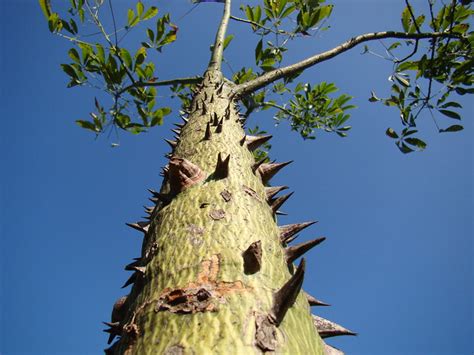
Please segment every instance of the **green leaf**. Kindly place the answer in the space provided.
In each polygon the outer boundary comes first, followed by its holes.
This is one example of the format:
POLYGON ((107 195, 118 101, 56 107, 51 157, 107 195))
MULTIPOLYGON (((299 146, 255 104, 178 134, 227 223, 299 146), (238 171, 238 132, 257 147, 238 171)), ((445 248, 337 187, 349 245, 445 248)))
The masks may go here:
POLYGON ((463 126, 459 125, 452 125, 445 129, 440 129, 439 131, 440 133, 449 132, 455 132, 460 131, 464 129, 463 126))
POLYGON ((448 102, 444 104, 438 107, 442 108, 446 108, 451 107, 462 108, 462 105, 456 102, 448 102))
POLYGON ((403 30, 406 32, 408 32, 411 20, 411 17, 410 12, 408 7, 404 7, 406 8, 403 10, 401 19, 403 30))
POLYGON ((39 0, 39 2, 42 12, 48 21, 52 13, 51 5, 50 0, 39 0))
POLYGON ((142 18, 142 20, 147 20, 151 19, 157 15, 158 13, 158 8, 154 6, 152 6, 146 11, 142 18))
POLYGON ((144 10, 144 6, 142 2, 140 1, 138 1, 137 5, 136 3, 137 16, 140 17, 141 17, 141 14, 142 16, 144 10))
POLYGON ((461 119, 461 116, 457 113, 456 112, 442 109, 437 111, 448 117, 459 120, 461 119))
POLYGON ((385 133, 385 134, 391 138, 395 139, 399 138, 398 134, 391 128, 388 128, 385 133))
POLYGON ((406 142, 409 144, 414 146, 417 147, 418 150, 423 150, 426 148, 427 144, 423 141, 417 138, 406 138, 405 141, 406 142))
POLYGON ((224 50, 225 50, 233 39, 234 37, 234 35, 228 35, 225 39, 223 45, 224 50))
POLYGON ((68 52, 69 57, 75 62, 79 64, 81 63, 80 56, 78 52, 75 48, 71 48, 68 52))
POLYGON ((132 58, 130 54, 125 48, 121 48, 120 51, 120 58, 123 60, 127 67, 131 69, 132 67, 132 62, 133 64, 132 58))
POLYGON ((88 121, 80 120, 75 120, 76 124, 83 128, 90 130, 97 133, 99 131, 93 123, 88 121))

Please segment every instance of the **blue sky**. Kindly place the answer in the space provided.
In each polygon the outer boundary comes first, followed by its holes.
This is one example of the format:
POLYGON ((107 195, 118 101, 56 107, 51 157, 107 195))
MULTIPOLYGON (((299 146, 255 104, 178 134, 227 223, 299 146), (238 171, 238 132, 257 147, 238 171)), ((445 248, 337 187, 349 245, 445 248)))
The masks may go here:
MULTIPOLYGON (((306 72, 308 82, 334 81, 344 93, 352 94, 358 107, 352 114, 352 130, 347 139, 321 133, 315 141, 303 141, 284 124, 275 129, 270 110, 253 116, 249 126, 256 124, 274 133, 271 156, 279 161, 296 160, 274 179, 272 183, 289 185, 295 193, 283 209, 290 214, 279 221, 284 224, 317 219, 319 223, 303 233, 301 239, 324 235, 327 241, 307 255, 306 291, 334 306, 312 311, 360 333, 358 337, 335 338, 327 341, 351 354, 371 355, 382 354, 473 354, 473 311, 472 219, 473 204, 473 148, 472 99, 461 98, 464 131, 454 134, 438 134, 429 115, 420 122, 423 137, 430 144, 425 152, 403 156, 384 133, 387 126, 399 127, 397 111, 367 102, 371 89, 382 95, 388 91, 391 64, 373 56, 361 55, 362 48, 358 48, 306 72)), ((0 5, 2 128, 1 221, 1 304, 0 354, 97 354, 107 345, 101 322, 109 319, 113 302, 127 291, 119 289, 128 276, 122 267, 139 254, 141 237, 123 223, 139 219, 149 196, 145 188, 159 188, 161 181, 158 175, 168 148, 163 139, 172 135, 169 129, 178 116, 172 113, 165 124, 139 136, 95 137, 73 124, 76 119, 84 119, 93 108, 94 91, 85 88, 65 89, 67 81, 58 64, 67 62, 68 43, 50 34, 35 0, 3 0, 0 5), (110 148, 111 143, 120 143, 119 148, 110 148)), ((328 48, 355 34, 387 29, 400 29, 399 15, 404 1, 337 1, 328 31, 293 45, 288 63, 328 48)), ((157 62, 157 71, 162 79, 202 73, 208 60, 210 46, 222 5, 204 3, 178 22, 179 36, 176 44, 167 48, 157 62)), ((234 70, 252 62, 255 41, 243 24, 232 23, 229 31, 237 36, 225 55, 234 70)), ((163 13, 170 11, 176 20, 193 6, 187 0, 154 2, 163 13)), ((118 15, 129 1, 115 1, 118 15)), ((169 93, 162 89, 163 101, 169 93)))

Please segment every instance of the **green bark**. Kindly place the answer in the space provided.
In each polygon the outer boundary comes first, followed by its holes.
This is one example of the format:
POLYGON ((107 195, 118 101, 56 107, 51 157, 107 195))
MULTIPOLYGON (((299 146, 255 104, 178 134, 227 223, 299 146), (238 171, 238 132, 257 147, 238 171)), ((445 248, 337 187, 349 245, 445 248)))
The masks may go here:
MULTIPOLYGON (((199 91, 194 97, 188 123, 182 129, 173 156, 186 159, 201 169, 201 178, 174 196, 169 204, 158 203, 152 214, 151 223, 146 233, 133 289, 127 301, 127 314, 117 327, 122 337, 113 348, 116 353, 125 354, 220 354, 239 353, 258 354, 269 350, 283 354, 323 354, 323 344, 315 329, 306 297, 301 291, 279 325, 269 322, 267 315, 271 314, 274 303, 274 295, 291 277, 292 266, 288 266, 274 214, 267 201, 261 177, 251 169, 255 163, 252 153, 241 141, 245 134, 233 101, 230 97, 231 88, 222 82, 219 74, 212 75, 208 73, 199 91), (259 270, 244 270, 243 252, 259 240, 261 245, 261 266, 259 270), (215 170, 219 152, 223 159, 230 155, 228 177, 216 179, 215 170), (204 139, 208 122, 214 121, 214 114, 222 124, 222 131, 216 126, 211 126, 211 139, 204 139)), ((171 173, 165 179, 161 192, 168 193, 174 188, 171 173)))

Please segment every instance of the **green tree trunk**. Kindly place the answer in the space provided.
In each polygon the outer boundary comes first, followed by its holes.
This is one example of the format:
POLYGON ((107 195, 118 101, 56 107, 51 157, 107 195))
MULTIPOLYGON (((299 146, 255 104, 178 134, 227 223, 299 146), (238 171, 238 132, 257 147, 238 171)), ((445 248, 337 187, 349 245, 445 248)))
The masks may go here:
POLYGON ((289 354, 323 354, 323 344, 314 326, 307 299, 300 290, 304 271, 304 260, 297 269, 292 266, 280 237, 281 231, 275 220, 275 207, 268 203, 265 182, 280 166, 264 164, 257 169, 251 150, 258 144, 243 140, 245 135, 235 104, 230 97, 231 89, 222 79, 218 72, 208 72, 193 101, 187 122, 182 128, 167 169, 157 205, 151 213, 150 224, 133 225, 145 233, 141 258, 127 268, 134 270, 132 291, 121 310, 117 305, 110 332, 123 336, 108 352, 124 354, 198 354, 260 353, 268 351, 289 354), (118 314, 125 313, 122 320, 118 314))

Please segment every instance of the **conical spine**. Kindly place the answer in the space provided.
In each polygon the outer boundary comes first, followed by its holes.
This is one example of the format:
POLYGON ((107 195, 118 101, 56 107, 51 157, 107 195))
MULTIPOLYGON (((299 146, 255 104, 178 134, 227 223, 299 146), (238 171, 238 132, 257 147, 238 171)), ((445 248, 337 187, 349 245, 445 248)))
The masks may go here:
POLYGON ((292 262, 309 250, 318 245, 326 239, 325 237, 320 237, 322 238, 318 238, 305 242, 301 243, 295 246, 290 246, 285 249, 285 253, 287 260, 288 264, 292 262))

